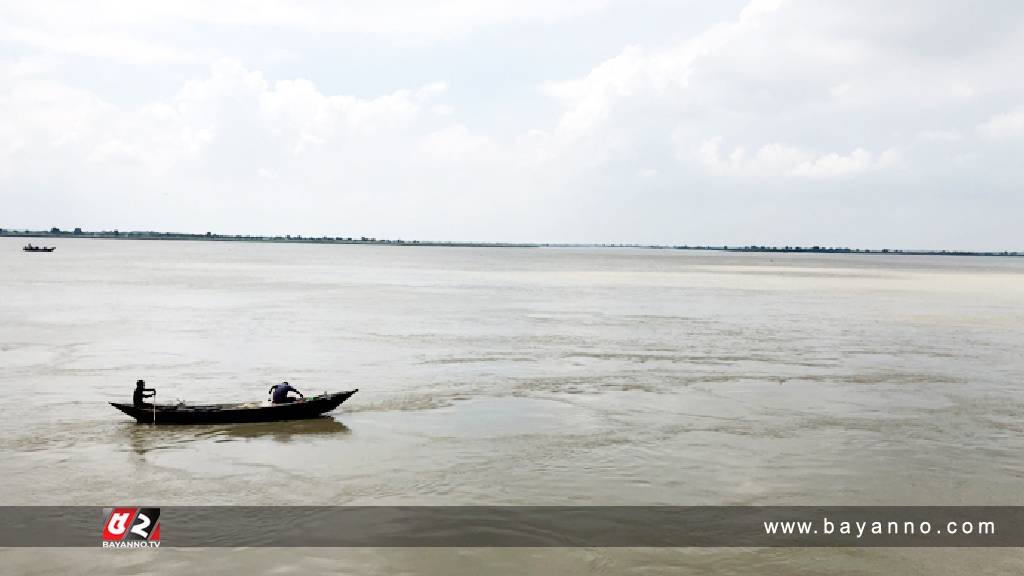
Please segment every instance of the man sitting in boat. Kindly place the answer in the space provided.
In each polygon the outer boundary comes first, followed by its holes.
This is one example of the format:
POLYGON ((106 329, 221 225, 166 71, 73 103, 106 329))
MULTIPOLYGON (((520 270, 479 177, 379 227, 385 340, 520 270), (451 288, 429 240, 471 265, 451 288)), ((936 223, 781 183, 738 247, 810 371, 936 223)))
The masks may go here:
POLYGON ((137 381, 135 390, 133 396, 133 404, 137 407, 147 406, 144 400, 146 398, 155 397, 155 389, 145 388, 145 382, 141 379, 137 381))
POLYGON ((271 387, 269 391, 272 396, 272 403, 277 404, 288 403, 295 402, 296 398, 287 396, 288 392, 291 391, 295 392, 300 398, 304 398, 301 392, 294 388, 287 382, 282 382, 271 387))

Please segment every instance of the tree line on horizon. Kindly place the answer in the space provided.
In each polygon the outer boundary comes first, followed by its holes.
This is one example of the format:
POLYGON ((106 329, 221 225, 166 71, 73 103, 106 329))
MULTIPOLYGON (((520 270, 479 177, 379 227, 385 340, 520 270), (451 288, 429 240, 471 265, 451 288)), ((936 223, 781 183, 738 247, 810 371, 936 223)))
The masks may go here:
POLYGON ((204 234, 175 232, 145 231, 134 231, 122 232, 117 229, 100 231, 84 231, 79 226, 70 231, 54 227, 47 231, 20 230, 0 228, 0 236, 64 236, 142 239, 146 238, 167 239, 234 240, 317 243, 358 243, 426 245, 509 246, 582 246, 625 247, 691 250, 709 250, 739 252, 820 253, 901 254, 934 255, 975 255, 998 256, 1023 256, 1024 252, 1010 251, 915 250, 899 249, 866 249, 815 245, 807 247, 786 245, 782 246, 756 245, 653 245, 613 243, 597 244, 508 243, 492 242, 428 241, 393 239, 381 239, 363 236, 359 237, 286 235, 282 236, 224 235, 208 231, 204 234))

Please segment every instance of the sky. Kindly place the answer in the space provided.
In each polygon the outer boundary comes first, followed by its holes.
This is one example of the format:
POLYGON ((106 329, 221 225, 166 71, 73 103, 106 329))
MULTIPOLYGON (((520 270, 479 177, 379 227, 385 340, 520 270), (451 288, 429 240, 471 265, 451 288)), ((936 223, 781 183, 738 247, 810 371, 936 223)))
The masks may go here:
POLYGON ((720 1, 658 0, 373 1, 177 0, 173 2, 0 0, 0 227, 109 229, 481 241, 740 245, 817 245, 881 248, 1024 250, 1024 3, 901 0, 842 2, 787 0, 720 1))

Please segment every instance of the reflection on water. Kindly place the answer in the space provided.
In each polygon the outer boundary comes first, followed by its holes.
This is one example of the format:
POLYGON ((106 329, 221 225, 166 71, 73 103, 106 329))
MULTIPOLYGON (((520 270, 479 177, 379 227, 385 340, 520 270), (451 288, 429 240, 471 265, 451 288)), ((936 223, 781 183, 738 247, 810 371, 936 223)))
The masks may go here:
POLYGON ((351 432, 346 425, 330 416, 322 416, 318 418, 278 422, 248 423, 225 427, 221 435, 231 438, 256 438, 269 436, 279 442, 289 442, 297 438, 321 436, 330 436, 338 434, 347 434, 351 432))
POLYGON ((330 416, 322 416, 311 419, 273 422, 226 424, 182 425, 155 426, 137 423, 130 423, 118 428, 119 432, 125 435, 133 451, 140 455, 145 455, 149 451, 181 447, 198 440, 212 440, 216 442, 227 442, 235 440, 249 440, 258 439, 284 443, 313 438, 349 434, 350 430, 346 425, 330 416))

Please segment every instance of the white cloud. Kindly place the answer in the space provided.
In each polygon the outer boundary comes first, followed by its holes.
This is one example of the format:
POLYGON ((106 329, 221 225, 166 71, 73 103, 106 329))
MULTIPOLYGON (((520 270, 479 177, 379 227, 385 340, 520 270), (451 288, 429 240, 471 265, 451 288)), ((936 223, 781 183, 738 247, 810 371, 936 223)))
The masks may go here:
POLYGON ((702 165, 711 173, 719 175, 771 176, 788 174, 796 166, 808 158, 808 153, 780 143, 772 143, 760 147, 751 155, 743 147, 737 146, 723 153, 721 149, 721 137, 717 136, 703 142, 697 152, 697 156, 702 165))
POLYGON ((828 153, 802 163, 792 169, 791 173, 796 176, 818 178, 842 177, 889 167, 899 163, 901 159, 900 153, 895 149, 888 149, 877 155, 858 147, 849 154, 828 153))
POLYGON ((497 161, 506 155, 491 138, 473 133, 466 125, 448 115, 435 115, 449 89, 441 81, 367 98, 326 94, 310 80, 298 79, 269 83, 263 74, 229 59, 212 64, 206 76, 189 80, 171 97, 137 106, 118 106, 88 93, 53 84, 22 84, 15 93, 0 94, 4 122, 0 123, 0 133, 10 145, 0 148, 0 175, 6 182, 4 189, 32 190, 44 171, 49 182, 59 183, 64 206, 79 204, 78 198, 92 198, 76 212, 78 221, 109 219, 131 194, 130 204, 144 203, 146 227, 178 229, 194 227, 220 229, 241 217, 249 222, 235 229, 303 230, 334 234, 367 226, 366 234, 381 234, 369 228, 367 221, 420 226, 419 237, 444 237, 448 226, 437 224, 444 215, 464 211, 500 211, 516 186, 516 172, 497 161))
MULTIPOLYGON (((702 149, 718 134, 737 143, 731 151, 709 162, 721 170, 739 164, 754 172, 777 173, 767 167, 780 155, 790 158, 804 155, 792 172, 806 175, 859 173, 894 163, 898 150, 916 144, 900 134, 916 134, 918 141, 955 143, 961 139, 957 131, 934 131, 915 122, 970 115, 969 108, 1002 89, 1016 39, 979 61, 930 58, 928 54, 888 48, 885 44, 896 31, 912 32, 915 22, 888 16, 883 29, 874 21, 873 6, 827 5, 814 2, 751 2, 736 19, 719 24, 690 39, 662 47, 631 46, 579 79, 545 85, 544 90, 565 106, 558 126, 565 135, 590 135, 594 139, 619 140, 619 150, 631 148, 620 141, 634 137, 630 127, 656 116, 675 128, 670 137, 676 149, 702 149), (814 155, 813 151, 845 149, 850 151, 814 155), (763 142, 778 142, 762 150, 763 142)), ((958 20, 978 20, 977 12, 966 7, 943 5, 948 18, 928 21, 923 27, 952 34, 959 30, 958 20)), ((1018 120, 1015 113, 995 118, 979 130, 986 134, 1016 134, 1018 120)), ((985 25, 1005 27, 1004 17, 994 10, 985 25)), ((918 12, 907 9, 908 19, 918 12)))
POLYGON ((980 135, 986 138, 995 140, 1019 138, 1024 136, 1024 106, 1020 106, 1012 110, 1004 113, 996 114, 990 117, 984 122, 978 125, 977 130, 980 135))
POLYGON ((761 146, 751 155, 742 147, 735 147, 723 153, 721 149, 721 137, 715 137, 703 142, 696 152, 697 159, 711 174, 763 178, 779 177, 822 178, 844 177, 885 168, 900 162, 900 153, 893 148, 876 155, 860 147, 847 154, 833 153, 817 154, 781 143, 772 143, 761 146))
MULTIPOLYGON (((141 220, 149 227, 325 232, 362 230, 371 235, 553 240, 773 242, 793 229, 760 213, 867 218, 871 195, 885 189, 890 222, 815 228, 824 236, 844 230, 896 245, 910 229, 927 230, 935 239, 962 222, 962 204, 1016 206, 1023 178, 1015 168, 1024 134, 1024 82, 1017 71, 1024 46, 1024 9, 1015 3, 990 3, 984 11, 959 2, 866 2, 758 1, 682 32, 694 12, 727 9, 702 3, 491 2, 208 2, 144 3, 108 0, 95 4, 43 1, 0 5, 0 106, 0 192, 9 218, 45 218, 29 204, 10 200, 12 189, 46 196, 80 224, 90 226, 124 215, 123 229, 141 220)), ((1007 228, 988 227, 981 234, 1013 239, 1007 228)))

